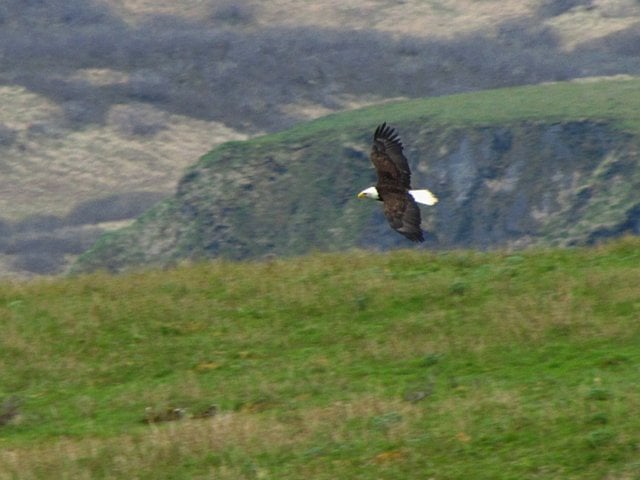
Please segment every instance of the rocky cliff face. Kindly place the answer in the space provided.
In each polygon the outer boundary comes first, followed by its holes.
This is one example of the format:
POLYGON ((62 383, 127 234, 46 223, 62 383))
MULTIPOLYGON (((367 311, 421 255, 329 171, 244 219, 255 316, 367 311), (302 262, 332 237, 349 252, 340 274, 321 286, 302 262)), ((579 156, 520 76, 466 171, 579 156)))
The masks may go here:
POLYGON ((562 123, 524 123, 516 125, 468 129, 455 129, 444 132, 421 129, 416 133, 422 141, 421 155, 414 168, 416 185, 429 182, 442 200, 434 210, 435 218, 432 229, 435 244, 442 247, 460 247, 483 248, 540 244, 569 245, 591 243, 603 236, 620 234, 627 230, 637 234, 637 227, 628 223, 640 200, 637 190, 638 139, 623 133, 604 123, 588 121, 562 123))
MULTIPOLYGON (((423 207, 423 228, 428 232, 424 248, 482 248, 589 244, 604 238, 640 231, 640 203, 638 167, 640 140, 605 122, 586 121, 525 123, 480 127, 448 127, 432 125, 427 121, 397 124, 413 171, 413 186, 430 188, 441 200, 435 207, 423 207)), ((104 238, 78 262, 77 271, 99 268, 118 270, 141 264, 166 264, 183 258, 226 257, 235 259, 260 257, 267 254, 286 255, 303 253, 313 249, 334 250, 355 247, 383 249, 415 246, 389 229, 377 203, 355 199, 356 193, 376 180, 368 159, 370 135, 348 130, 299 137, 294 141, 261 140, 226 145, 206 156, 182 178, 174 198, 157 206, 130 227, 104 238)))

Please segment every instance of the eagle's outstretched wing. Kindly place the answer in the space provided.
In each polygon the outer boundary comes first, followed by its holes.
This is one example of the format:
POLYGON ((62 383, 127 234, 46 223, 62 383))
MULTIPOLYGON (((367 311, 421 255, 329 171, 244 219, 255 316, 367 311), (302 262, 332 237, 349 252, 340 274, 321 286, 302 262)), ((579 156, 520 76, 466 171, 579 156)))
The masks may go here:
POLYGON ((378 178, 378 182, 391 182, 396 186, 406 189, 410 189, 411 175, 407 159, 403 154, 403 146, 395 130, 384 123, 377 127, 374 133, 373 142, 370 158, 376 170, 378 178))
POLYGON ((420 242, 424 241, 423 233, 421 229, 421 215, 418 205, 408 193, 395 192, 385 195, 384 203, 384 214, 390 226, 399 233, 403 235, 411 241, 420 242))
POLYGON ((403 153, 403 146, 395 130, 384 123, 375 130, 370 158, 376 170, 378 178, 376 188, 380 200, 384 201, 384 215, 392 228, 410 240, 420 242, 424 241, 423 234, 420 227, 421 217, 419 208, 409 191, 411 187, 411 174, 407 160, 403 153))

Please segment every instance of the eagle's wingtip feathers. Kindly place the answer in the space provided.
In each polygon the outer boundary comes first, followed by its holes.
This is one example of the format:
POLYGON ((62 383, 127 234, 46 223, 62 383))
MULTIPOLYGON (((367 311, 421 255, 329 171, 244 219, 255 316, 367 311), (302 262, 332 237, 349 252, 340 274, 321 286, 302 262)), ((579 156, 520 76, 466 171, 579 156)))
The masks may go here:
POLYGON ((384 122, 377 127, 374 133, 374 142, 380 140, 386 140, 390 142, 395 143, 402 147, 402 144, 396 131, 393 127, 389 126, 384 122))

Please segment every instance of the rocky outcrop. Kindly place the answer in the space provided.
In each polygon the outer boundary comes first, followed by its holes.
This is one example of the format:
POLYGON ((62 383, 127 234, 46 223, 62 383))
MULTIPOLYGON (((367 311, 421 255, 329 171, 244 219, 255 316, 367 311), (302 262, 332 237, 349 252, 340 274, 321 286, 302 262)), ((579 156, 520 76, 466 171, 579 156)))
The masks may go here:
POLYGON ((444 132, 422 128, 416 132, 421 141, 421 156, 414 167, 416 184, 429 182, 442 201, 434 211, 432 234, 435 244, 442 247, 469 247, 473 248, 516 247, 538 244, 569 245, 591 243, 603 230, 618 235, 626 231, 637 233, 637 226, 628 220, 640 203, 640 196, 636 195, 639 140, 605 123, 590 121, 574 121, 562 123, 523 123, 514 125, 452 130, 444 132))
MULTIPOLYGON (((426 121, 396 122, 413 170, 413 186, 430 188, 440 199, 436 207, 423 209, 423 228, 428 232, 424 248, 518 248, 533 245, 568 245, 587 244, 640 229, 640 204, 638 167, 640 139, 607 122, 584 120, 561 122, 524 121, 511 124, 466 127, 438 126, 426 121)), ((374 182, 375 176, 368 159, 370 136, 356 127, 284 138, 275 135, 248 142, 227 144, 207 155, 182 178, 175 197, 154 207, 131 227, 105 237, 78 262, 77 271, 105 268, 115 271, 142 264, 164 265, 185 258, 223 257, 237 259, 259 257, 268 254, 284 255, 299 254, 314 250, 335 250, 357 247, 384 249, 414 246, 388 228, 378 204, 355 199, 356 192, 374 182)))

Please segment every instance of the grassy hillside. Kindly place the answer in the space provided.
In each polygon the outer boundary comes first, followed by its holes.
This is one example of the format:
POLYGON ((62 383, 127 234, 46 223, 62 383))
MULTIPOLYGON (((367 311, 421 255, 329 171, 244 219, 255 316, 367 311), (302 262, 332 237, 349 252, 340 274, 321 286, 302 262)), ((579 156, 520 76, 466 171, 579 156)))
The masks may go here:
POLYGON ((0 478, 150 478, 293 479, 303 478, 576 479, 633 478, 640 473, 640 393, 638 389, 640 241, 628 238, 600 248, 482 254, 463 251, 438 254, 419 252, 319 254, 285 260, 239 263, 219 261, 112 277, 102 274, 0 286, 0 478), (176 409, 185 409, 181 420, 169 421, 176 409))
POLYGON ((614 122, 635 134, 640 134, 640 117, 637 112, 640 107, 640 78, 619 77, 543 84, 531 86, 505 88, 384 104, 331 115, 299 125, 282 133, 257 138, 241 143, 292 141, 326 130, 362 129, 372 124, 372 119, 382 118, 392 123, 400 123, 422 118, 436 125, 464 127, 493 125, 525 121, 564 121, 589 119, 614 122))
POLYGON ((435 209, 423 209, 423 228, 428 231, 432 248, 479 247, 543 243, 588 243, 598 231, 604 236, 616 236, 636 222, 629 217, 638 199, 635 193, 640 186, 636 154, 640 137, 640 79, 612 79, 589 83, 573 82, 504 89, 386 104, 332 115, 278 133, 240 142, 227 142, 206 155, 182 178, 175 197, 155 207, 130 227, 105 237, 79 260, 78 270, 101 268, 120 270, 139 264, 164 265, 181 258, 224 256, 237 259, 268 254, 287 255, 304 253, 312 249, 337 250, 355 246, 397 247, 403 240, 388 228, 376 205, 364 205, 354 197, 356 192, 376 181, 368 156, 371 132, 383 119, 399 129, 412 167, 414 185, 432 189, 441 201, 435 209))

